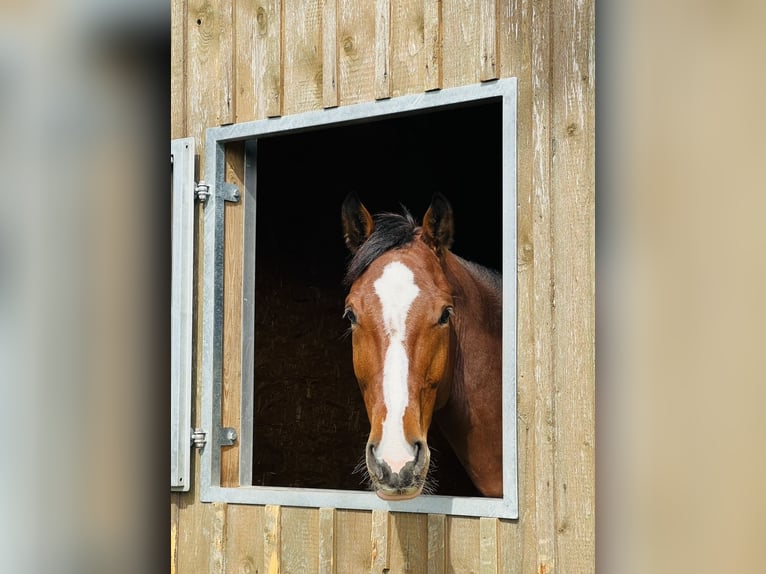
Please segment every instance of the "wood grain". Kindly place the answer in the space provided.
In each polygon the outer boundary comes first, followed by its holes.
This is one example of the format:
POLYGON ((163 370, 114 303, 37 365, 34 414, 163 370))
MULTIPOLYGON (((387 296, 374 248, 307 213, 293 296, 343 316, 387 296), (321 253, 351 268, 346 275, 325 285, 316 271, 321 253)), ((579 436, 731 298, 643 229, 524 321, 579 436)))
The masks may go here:
POLYGON ((425 76, 424 87, 425 91, 441 89, 443 84, 442 43, 442 0, 423 0, 423 12, 424 58, 425 76))
POLYGON ((388 511, 382 510, 373 510, 371 514, 371 561, 370 572, 376 574, 386 574, 389 570, 390 519, 390 515, 388 511))
POLYGON ((281 515, 282 508, 277 505, 266 505, 264 509, 263 536, 263 571, 267 574, 279 574, 281 571, 281 560, 282 562, 281 550, 282 546, 281 541, 282 532, 281 515))
POLYGON ((319 514, 319 543, 318 570, 319 574, 336 574, 335 543, 335 536, 336 510, 333 508, 320 508, 318 512, 319 514))
POLYGON ((595 460, 594 442, 595 418, 595 197, 594 138, 595 114, 594 77, 595 61, 593 25, 595 16, 593 1, 569 1, 553 3, 551 18, 556 34, 552 56, 552 108, 554 148, 551 152, 551 174, 553 225, 554 286, 553 303, 554 334, 553 339, 556 428, 555 472, 556 476, 556 543, 558 566, 562 571, 593 572, 595 568, 595 490, 594 486, 595 460))
POLYGON ((446 516, 442 514, 428 514, 427 523, 427 548, 428 574, 444 574, 447 572, 446 563, 446 516))
POLYGON ((375 99, 387 99, 391 97, 391 72, 390 68, 391 46, 391 0, 375 0, 375 99))
POLYGON ((264 506, 241 505, 229 504, 227 512, 227 529, 225 546, 226 550, 225 560, 227 572, 248 573, 254 573, 262 570, 262 566, 264 562, 264 517, 265 511, 264 506))
POLYGON ((453 0, 442 3, 442 63, 443 87, 447 88, 467 85, 478 83, 480 78, 480 37, 481 14, 483 2, 475 2, 471 0, 453 0))
POLYGON ((338 64, 338 23, 337 0, 322 0, 322 47, 323 53, 322 62, 323 106, 327 108, 337 107, 339 100, 339 90, 338 81, 339 75, 338 64))
MULTIPOLYGON (((240 434, 242 374, 242 334, 244 239, 244 203, 246 199, 244 191, 244 142, 235 142, 226 146, 225 157, 225 179, 240 188, 240 202, 224 202, 224 222, 223 321, 222 384, 222 426, 234 428, 240 434)), ((231 446, 222 447, 221 456, 221 486, 239 486, 239 451, 240 438, 231 446)))
POLYGON ((407 94, 423 92, 426 88, 425 83, 425 75, 424 4, 423 0, 391 0, 391 55, 390 60, 391 82, 391 95, 395 97, 407 94))
POLYGON ((414 572, 425 573, 428 569, 428 515, 401 513, 391 513, 391 524, 389 542, 389 563, 391 572, 414 572))
POLYGON ((375 100, 375 44, 376 6, 375 2, 360 2, 353 0, 337 0, 339 13, 339 67, 340 71, 339 104, 342 105, 375 100))
POLYGON ((282 66, 284 79, 283 90, 284 103, 282 112, 287 115, 323 108, 323 48, 321 35, 322 8, 320 0, 283 0, 283 29, 291 33, 283 33, 283 61, 282 66))

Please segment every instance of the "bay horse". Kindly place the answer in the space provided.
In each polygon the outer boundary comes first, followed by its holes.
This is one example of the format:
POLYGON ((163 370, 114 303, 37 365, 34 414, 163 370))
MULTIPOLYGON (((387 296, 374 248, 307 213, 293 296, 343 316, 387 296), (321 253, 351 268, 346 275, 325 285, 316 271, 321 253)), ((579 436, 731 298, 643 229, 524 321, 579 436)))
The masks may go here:
POLYGON ((402 214, 383 213, 372 216, 354 192, 349 193, 342 204, 342 222, 345 242, 351 254, 343 281, 348 291, 343 315, 350 323, 354 372, 364 400, 371 428, 364 459, 370 482, 379 497, 385 500, 407 500, 429 491, 427 477, 431 458, 426 438, 433 417, 475 486, 483 496, 502 497, 502 327, 502 275, 452 253, 453 213, 451 205, 441 193, 434 194, 420 227, 405 206, 402 214))

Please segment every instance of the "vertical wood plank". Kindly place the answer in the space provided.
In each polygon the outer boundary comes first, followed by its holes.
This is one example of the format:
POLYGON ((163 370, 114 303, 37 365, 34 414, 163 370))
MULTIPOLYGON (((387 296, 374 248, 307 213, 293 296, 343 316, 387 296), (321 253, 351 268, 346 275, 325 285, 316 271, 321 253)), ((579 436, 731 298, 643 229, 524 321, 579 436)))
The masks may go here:
POLYGON ((479 80, 484 81, 495 79, 498 77, 497 54, 497 44, 496 40, 498 32, 497 29, 496 4, 497 0, 485 0, 480 3, 481 7, 480 22, 480 48, 479 55, 480 59, 479 63, 480 71, 479 80))
POLYGON ((312 508, 283 507, 281 513, 281 552, 280 567, 282 572, 290 573, 295 572, 318 572, 319 536, 319 510, 312 508))
POLYGON ((425 91, 442 89, 443 80, 442 73, 442 0, 423 0, 423 11, 425 78, 425 91))
POLYGON ((178 503, 179 493, 171 493, 171 504, 170 509, 171 513, 170 526, 170 549, 171 553, 170 566, 170 574, 176 574, 178 561, 178 542, 179 530, 178 503))
POLYGON ((446 519, 445 515, 439 514, 428 514, 428 547, 427 551, 428 567, 427 574, 447 574, 446 561, 446 542, 447 538, 446 531, 446 519))
POLYGON ((219 502, 210 503, 213 511, 211 523, 211 536, 209 541, 210 547, 210 554, 208 571, 211 574, 223 574, 225 570, 225 538, 226 528, 227 504, 219 502))
POLYGON ((483 2, 475 2, 471 0, 451 0, 442 4, 442 56, 443 88, 463 86, 479 82, 480 38, 480 31, 481 13, 483 2))
POLYGON ((227 572, 248 573, 260 572, 264 563, 264 506, 229 504, 227 516, 226 549, 225 561, 227 572))
POLYGON ((389 542, 390 520, 389 512, 384 510, 373 510, 371 514, 371 560, 370 573, 386 574, 389 569, 389 542))
MULTIPOLYGON (((535 212, 533 173, 535 160, 533 138, 535 131, 533 118, 532 57, 532 22, 533 2, 529 0, 498 0, 497 19, 498 68, 500 77, 518 77, 517 108, 517 304, 517 430, 518 488, 520 519, 516 521, 500 520, 498 526, 499 572, 538 572, 537 549, 538 539, 535 520, 536 506, 535 493, 538 468, 535 463, 535 414, 538 386, 546 383, 536 379, 536 311, 536 279, 542 284, 551 275, 536 276, 538 259, 548 256, 542 252, 546 247, 535 242, 535 226, 539 224, 535 212)), ((539 220, 544 229, 547 222, 539 220)))
POLYGON ((480 542, 480 574, 498 574, 498 519, 494 518, 485 518, 483 517, 479 519, 480 542))
POLYGON ((281 507, 277 505, 266 505, 264 509, 263 552, 264 563, 263 564, 263 571, 267 574, 279 574, 281 571, 281 507))
POLYGON ((226 124, 233 122, 233 88, 232 45, 233 21, 232 0, 189 0, 187 18, 188 50, 188 107, 190 134, 196 138, 197 149, 204 149, 204 130, 208 127, 226 124))
POLYGON ((338 106, 339 99, 338 90, 338 29, 337 0, 322 0, 322 36, 323 56, 322 67, 323 89, 323 107, 330 108, 338 106))
POLYGON ((336 569, 338 573, 368 572, 371 566, 370 557, 371 538, 372 533, 370 512, 353 510, 338 510, 336 516, 336 569))
POLYGON ((449 516, 447 534, 447 572, 478 572, 480 563, 479 528, 479 519, 475 518, 449 516))
POLYGON ((554 314, 553 337, 556 428, 555 469, 556 485, 555 494, 557 566, 561 571, 593 572, 595 568, 594 438, 595 418, 595 275, 594 220, 595 216, 594 135, 595 120, 594 1, 569 0, 552 4, 552 29, 556 30, 552 58, 552 103, 554 148, 551 163, 551 185, 553 200, 554 314))
POLYGON ((234 9, 235 33, 235 44, 234 67, 236 88, 235 109, 235 122, 251 121, 260 118, 265 117, 265 113, 258 115, 258 104, 260 99, 257 89, 259 77, 262 72, 256 65, 256 38, 258 33, 257 16, 257 5, 253 2, 241 2, 235 2, 234 9))
POLYGON ((428 516, 423 514, 396 513, 390 514, 389 558, 390 572, 410 572, 425 573, 428 569, 428 516))
POLYGON ((533 192, 534 221, 533 225, 534 321, 535 406, 532 424, 534 431, 534 521, 536 533, 537 570, 551 573, 556 567, 556 537, 554 517, 554 489, 555 485, 554 462, 556 415, 554 408, 553 367, 554 362, 552 341, 554 292, 552 287, 553 279, 552 192, 550 178, 551 152, 551 71, 550 0, 532 5, 532 50, 533 128, 532 132, 533 158, 532 186, 533 192))
POLYGON ((243 25, 250 25, 254 29, 253 44, 254 54, 253 61, 254 90, 256 105, 256 118, 273 117, 282 115, 282 16, 280 0, 259 0, 254 3, 243 3, 251 6, 250 11, 243 5, 243 12, 247 17, 243 25))
POLYGON ((335 545, 335 536, 336 510, 333 508, 319 508, 319 547, 318 570, 319 574, 336 574, 335 545))
POLYGON ((425 88, 425 73, 424 16, 424 0, 391 0, 391 60, 390 64, 391 82, 391 95, 395 97, 406 94, 423 92, 425 88))
POLYGON ((185 137, 187 133, 186 123, 187 115, 187 104, 186 69, 187 57, 186 34, 186 2, 171 2, 171 76, 170 80, 171 88, 171 139, 185 137))
POLYGON ((390 41, 391 37, 391 0, 375 0, 375 99, 386 99, 391 97, 391 85, 390 62, 391 45, 390 41))
MULTIPOLYGON (((224 202, 224 254, 222 388, 222 425, 240 431, 242 372, 242 315, 244 247, 244 203, 246 199, 244 191, 244 142, 237 142, 227 145, 225 153, 225 180, 238 186, 241 191, 239 203, 224 202)), ((239 439, 234 445, 222 447, 221 458, 221 485, 228 487, 239 486, 239 439)))
POLYGON ((323 108, 323 48, 321 36, 321 0, 283 0, 283 79, 283 114, 288 115, 323 108))
POLYGON ((355 0, 337 0, 339 13, 339 36, 340 40, 339 53, 340 84, 339 89, 340 104, 345 105, 355 103, 372 101, 375 96, 375 10, 376 6, 374 2, 359 2, 355 0))

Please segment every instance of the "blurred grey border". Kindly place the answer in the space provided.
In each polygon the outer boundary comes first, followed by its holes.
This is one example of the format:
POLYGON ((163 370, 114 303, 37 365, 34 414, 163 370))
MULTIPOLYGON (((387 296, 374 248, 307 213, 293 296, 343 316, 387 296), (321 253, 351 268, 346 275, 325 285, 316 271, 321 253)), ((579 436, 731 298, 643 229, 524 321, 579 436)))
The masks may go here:
POLYGON ((0 27, 0 336, 0 436, 3 440, 0 470, 0 572, 168 572, 166 475, 168 307, 169 125, 170 4, 145 1, 71 1, 4 3, 0 27))

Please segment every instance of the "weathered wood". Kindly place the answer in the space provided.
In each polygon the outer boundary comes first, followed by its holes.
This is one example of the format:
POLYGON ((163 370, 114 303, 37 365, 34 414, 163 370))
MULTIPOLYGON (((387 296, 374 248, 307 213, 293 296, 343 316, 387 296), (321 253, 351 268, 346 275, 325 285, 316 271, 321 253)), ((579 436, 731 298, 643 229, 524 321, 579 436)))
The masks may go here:
POLYGON ((375 100, 375 90, 374 81, 375 75, 375 2, 359 2, 355 0, 337 0, 339 13, 339 67, 340 71, 339 102, 342 105, 375 100))
POLYGON ((480 70, 479 62, 481 9, 483 2, 475 2, 471 0, 453 0, 448 2, 444 2, 442 8, 442 62, 443 84, 444 88, 468 85, 479 82, 480 70))
POLYGON ((171 75, 170 79, 171 95, 171 139, 186 137, 187 133, 186 125, 187 115, 186 103, 187 99, 186 80, 187 49, 186 42, 186 2, 171 2, 171 75))
POLYGON ((233 122, 233 68, 232 33, 233 29, 232 10, 232 0, 189 0, 187 16, 188 59, 187 94, 190 134, 196 138, 197 149, 204 149, 204 129, 233 122))
POLYGON ((267 574, 278 574, 282 571, 281 566, 281 507, 277 505, 266 505, 264 509, 263 538, 263 571, 267 574))
POLYGON ((595 491, 593 478, 595 471, 594 432, 595 426, 595 234, 594 228, 595 180, 594 157, 595 98, 594 1, 568 1, 552 3, 552 29, 557 30, 552 57, 552 136, 556 142, 551 154, 552 219, 554 296, 553 300, 554 400, 555 417, 556 534, 557 566, 561 571, 593 572, 595 568, 595 491))
MULTIPOLYGON (((242 375, 242 329, 244 218, 244 203, 246 199, 244 191, 244 145, 241 141, 228 145, 225 154, 225 173, 226 181, 233 183, 241 190, 239 203, 225 202, 224 207, 225 228, 224 232, 223 314, 222 407, 222 426, 234 428, 239 435, 240 426, 242 375)), ((239 440, 234 445, 223 447, 221 454, 221 486, 239 486, 239 440)))
POLYGON ((225 570, 225 539, 227 516, 227 504, 219 502, 210 503, 212 511, 212 515, 209 544, 210 546, 210 552, 209 565, 207 571, 213 574, 223 574, 225 570))
POLYGON ((227 528, 225 546, 225 556, 226 572, 232 572, 253 573, 261 571, 264 560, 264 535, 264 506, 238 505, 230 504, 227 510, 227 528))
POLYGON ((541 469, 536 466, 535 415, 538 385, 545 383, 536 379, 536 280, 541 284, 545 277, 539 277, 538 254, 536 250, 535 233, 538 220, 535 216, 535 187, 533 183, 534 159, 533 133, 540 135, 534 128, 531 54, 533 5, 529 0, 498 1, 497 21, 498 67, 500 77, 517 77, 517 206, 517 430, 518 493, 520 517, 517 521, 500 520, 498 526, 498 571, 503 572, 538 572, 536 519, 536 475, 541 469))
POLYGON ((479 78, 482 81, 497 79, 499 67, 498 65, 497 38, 498 33, 497 26, 497 17, 496 13, 497 7, 496 0, 485 0, 480 3, 481 7, 480 23, 479 27, 480 31, 479 62, 480 71, 479 78))
POLYGON ((309 508, 283 507, 281 513, 281 558, 280 563, 281 571, 286 573, 299 572, 318 572, 319 544, 319 513, 317 509, 309 508))
MULTIPOLYGON (((215 111, 220 109, 219 95, 208 82, 208 71, 215 78, 220 72, 212 69, 217 61, 218 38, 207 38, 202 34, 203 22, 205 31, 210 24, 201 3, 189 1, 184 3, 184 70, 181 76, 184 80, 183 90, 185 106, 185 135, 195 137, 197 149, 204 149, 204 129, 216 123, 215 111)), ((176 551, 176 567, 179 574, 208 570, 211 558, 211 545, 214 510, 212 505, 199 503, 199 457, 193 452, 191 464, 191 483, 189 492, 177 495, 178 507, 178 531, 176 551)), ((195 293, 202 293, 201 254, 202 219, 199 206, 195 212, 195 293)), ((195 317, 193 344, 193 370, 195 383, 200 382, 201 348, 200 341, 202 326, 201 316, 197 310, 195 317)), ((192 419, 194 426, 200 426, 200 393, 197 389, 192 407, 192 419)), ((204 175, 203 154, 199 154, 197 177, 204 175)), ((178 131, 182 128, 179 114, 172 114, 172 120, 178 131)), ((178 33, 178 27, 174 27, 172 32, 178 33)), ((174 97, 173 105, 179 105, 174 97)), ((172 61, 174 67, 178 62, 172 61)))
POLYGON ((395 97, 406 94, 423 92, 426 88, 425 82, 424 7, 424 0, 391 0, 391 56, 390 61, 391 83, 391 95, 395 97))
POLYGON ((319 574, 336 574, 335 545, 335 534, 336 512, 335 508, 319 508, 319 546, 318 569, 319 574))
POLYGON ((426 91, 441 89, 443 84, 442 67, 442 0, 423 0, 423 11, 425 78, 424 87, 426 91))
POLYGON ((385 574, 389 569, 389 549, 390 517, 389 512, 384 510, 373 510, 371 514, 371 562, 370 573, 385 574))
POLYGON ((423 514, 392 513, 389 540, 389 563, 391 572, 424 573, 428 571, 428 516, 423 514))
POLYGON ((534 431, 533 451, 534 493, 530 493, 533 500, 537 570, 550 573, 556 569, 556 536, 554 520, 554 499, 555 477, 554 469, 555 431, 556 421, 554 407, 553 368, 554 362, 552 338, 554 292, 552 288, 553 248, 551 209, 552 193, 550 180, 551 138, 551 93, 549 60, 551 56, 550 2, 543 2, 534 7, 532 15, 532 87, 533 93, 532 158, 533 221, 532 243, 534 247, 533 271, 534 277, 534 327, 535 403, 532 424, 534 431))
POLYGON ((320 0, 283 0, 283 29, 291 32, 283 34, 283 61, 282 65, 284 78, 283 91, 283 114, 288 115, 323 108, 323 85, 322 81, 323 65, 323 48, 321 34, 321 26, 322 8, 320 0))
POLYGON ((322 0, 322 44, 323 48, 322 69, 323 91, 323 107, 328 108, 337 107, 339 100, 339 93, 338 80, 339 76, 338 65, 338 25, 337 0, 322 0))
POLYGON ((235 122, 242 122, 249 121, 265 117, 265 109, 262 98, 258 91, 260 76, 263 71, 257 67, 256 56, 257 16, 259 6, 254 2, 235 2, 234 10, 235 30, 235 51, 234 64, 236 89, 235 122))
POLYGON ((171 501, 170 512, 171 516, 170 521, 170 551, 171 555, 170 564, 170 573, 174 574, 178 571, 177 567, 178 561, 178 543, 179 531, 178 508, 178 493, 171 493, 171 501))
POLYGON ((253 62, 254 90, 256 102, 256 118, 282 116, 282 13, 280 0, 259 0, 254 3, 242 3, 251 7, 243 7, 243 11, 247 16, 247 22, 254 32, 244 31, 253 34, 253 47, 254 53, 253 62))
POLYGON ((338 510, 336 516, 336 569, 338 573, 353 572, 369 572, 371 564, 370 556, 371 526, 371 513, 367 511, 345 510, 338 510))
POLYGON ((446 574, 447 570, 446 565, 446 519, 445 515, 439 514, 429 514, 427 526, 427 546, 428 574, 446 574))
POLYGON ((447 520, 447 542, 446 546, 447 564, 447 572, 479 572, 480 549, 479 542, 479 519, 475 518, 458 517, 450 516, 447 520))
POLYGON ((391 36, 391 0, 375 0, 375 99, 386 99, 391 97, 391 84, 390 61, 391 48, 390 44, 391 36))
POLYGON ((483 517, 479 519, 480 549, 480 574, 498 574, 498 519, 494 518, 485 518, 483 517))

